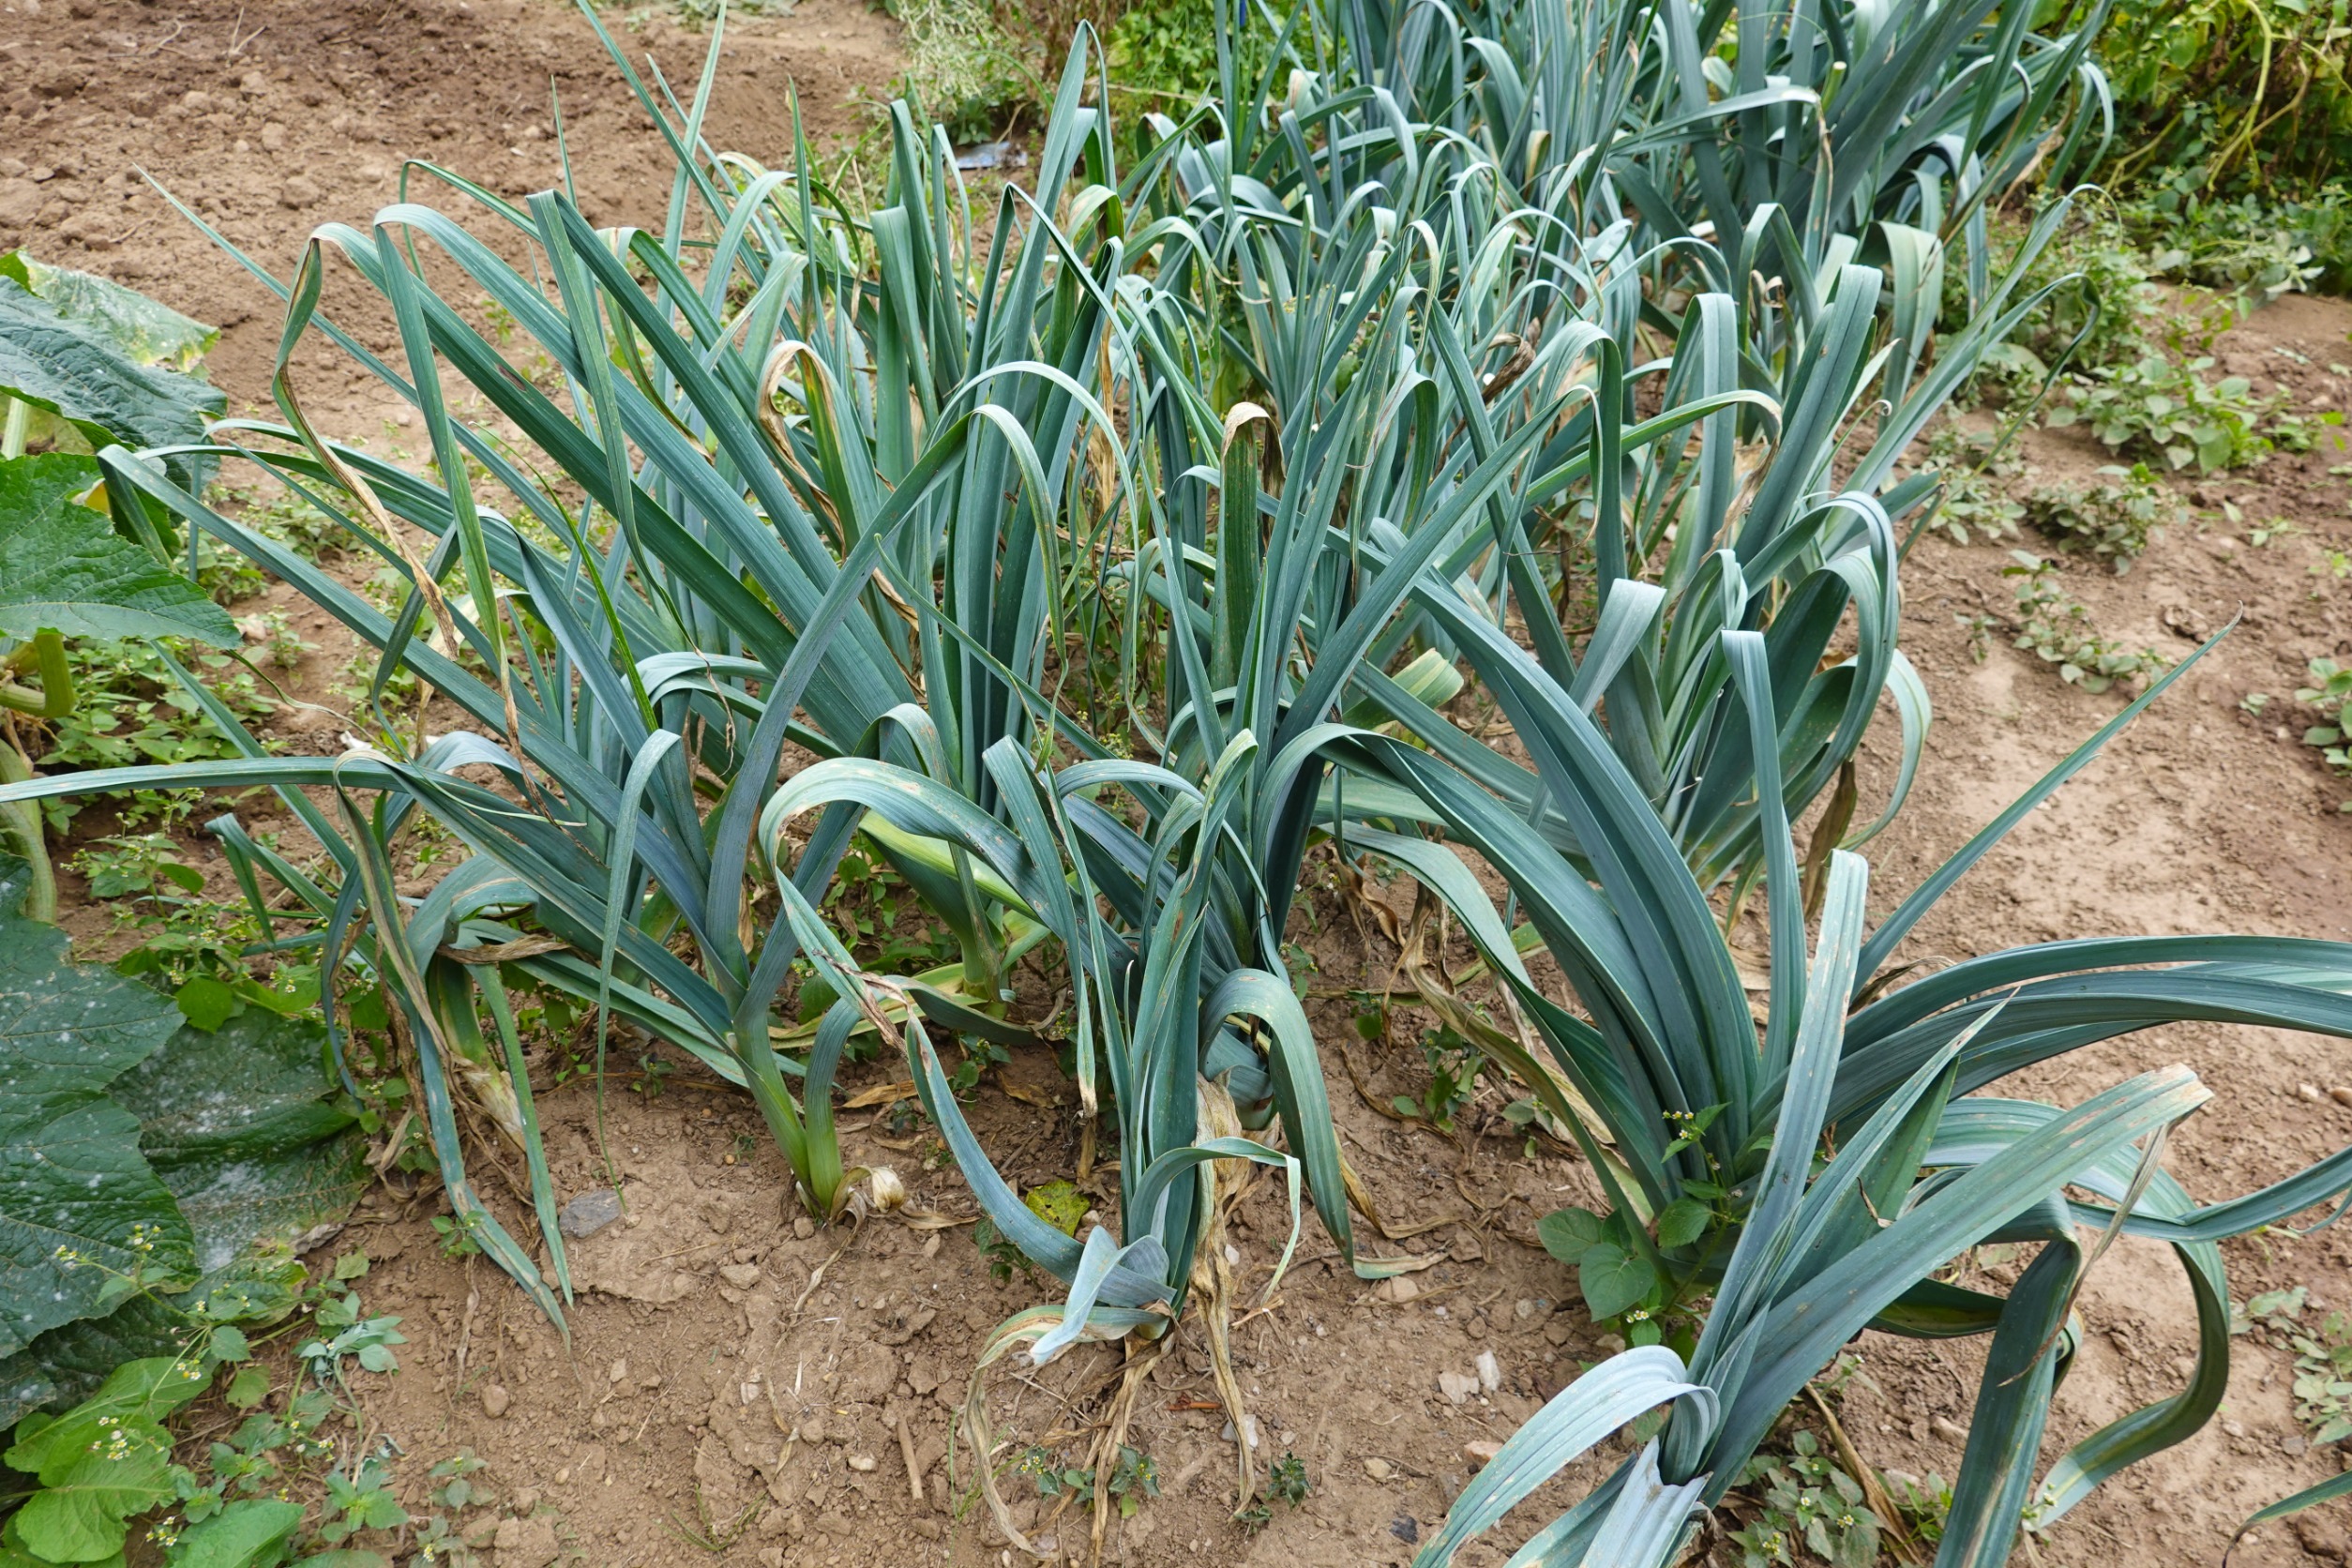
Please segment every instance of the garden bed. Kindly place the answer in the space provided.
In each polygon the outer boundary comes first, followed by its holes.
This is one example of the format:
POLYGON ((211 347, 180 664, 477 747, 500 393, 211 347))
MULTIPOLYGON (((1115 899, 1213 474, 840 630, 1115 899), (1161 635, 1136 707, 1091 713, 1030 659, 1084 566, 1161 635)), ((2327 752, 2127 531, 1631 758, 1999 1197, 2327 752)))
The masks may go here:
MULTIPOLYGON (((446 1256, 430 1185, 401 1176, 375 1188, 314 1260, 365 1251, 368 1308, 402 1318, 401 1371, 356 1380, 374 1430, 398 1441, 403 1485, 419 1507, 429 1465, 470 1449, 490 1498, 459 1517, 502 1564, 997 1562, 1004 1545, 981 1509, 950 1507, 972 1459, 948 1451, 949 1420, 988 1329, 1055 1289, 1015 1267, 999 1279, 965 1225, 926 1231, 885 1214, 837 1232, 795 1225, 789 1175, 748 1101, 686 1066, 648 1074, 622 1043, 601 1122, 629 1213, 577 1244, 569 1343, 485 1259, 446 1256)), ((1330 1070, 1351 1053, 1363 1093, 1331 1071, 1336 1120, 1393 1243, 1431 1264, 1376 1289, 1352 1276, 1314 1227, 1272 1300, 1258 1295, 1289 1223, 1275 1179, 1244 1203, 1234 1352, 1259 1428, 1259 1469, 1295 1454, 1309 1489, 1249 1531, 1233 1522, 1234 1451, 1198 1346, 1185 1336, 1153 1372, 1127 1440, 1154 1470, 1112 1513, 1105 1557, 1123 1562, 1405 1563, 1479 1456, 1601 1350, 1565 1270, 1532 1243, 1540 1215, 1596 1194, 1581 1159, 1503 1121, 1492 1093, 1440 1129, 1390 1105, 1430 1091, 1414 1009, 1397 1008, 1385 1041, 1363 1040, 1347 991, 1384 987, 1397 955, 1318 858, 1294 937, 1313 955, 1311 1016, 1330 1070)), ((265 407, 278 304, 127 174, 139 165, 281 274, 315 223, 363 223, 414 152, 519 196, 556 176, 544 81, 558 77, 583 202, 597 223, 659 219, 658 147, 576 13, 527 3, 164 7, 17 0, 0 53, 18 97, 0 148, 0 241, 127 281, 225 331, 209 367, 234 408, 265 407)), ((1960 957, 2030 940, 2224 930, 2352 939, 2352 784, 2325 773, 2287 700, 2314 657, 2352 658, 2345 443, 2332 427, 2307 452, 2169 486, 2195 509, 2121 576, 2070 557, 2063 580, 2112 638, 2179 658, 2237 615, 2239 629, 1941 904, 1913 949, 1960 957)), ((1937 709, 1919 792, 1869 853, 1882 890, 1908 889, 2121 704, 2071 686, 1997 626, 2013 601, 2001 548, 1927 537, 1907 564, 1904 641, 1937 709)), ((2352 1141, 2351 1057, 2316 1038, 2187 1025, 2092 1048, 2027 1078, 2032 1093, 2065 1102, 2160 1062, 2185 1061, 2217 1096, 2171 1140, 2170 1167, 2199 1198, 2248 1190, 2352 1141)), ((2290 1350, 2271 1345, 2241 1355, 2220 1422, 2107 1485, 2034 1546, 2050 1564, 2213 1562, 2252 1509, 2338 1469, 2295 1419, 2290 1350)), ((790 79, 821 141, 858 134, 896 68, 891 26, 849 0, 807 0, 792 15, 736 24, 712 115, 712 142, 787 160, 790 79)), ((2080 1304, 2087 1334, 2058 1396, 2044 1454, 2179 1384, 2194 1332, 2187 1289, 2161 1246, 2126 1239, 2103 1259, 2080 1304)), ((1879 1469, 1952 1475, 1983 1349, 1870 1336, 1837 1409, 1860 1455, 1879 1469)), ((2221 362, 2314 413, 2352 405, 2352 307, 2288 295, 2218 339, 2221 362)), ((1018 1053, 978 1090, 974 1125, 1021 1186, 1074 1173, 1080 1143, 1069 1083, 1047 1058, 1018 1053)), ((1115 1353, 1090 1346, 1034 1376, 994 1378, 993 1421, 1018 1444, 1062 1445, 1091 1429, 1115 1353)), ((895 1125, 884 1106, 845 1113, 847 1160, 898 1169, 922 1208, 967 1220, 972 1204, 925 1123, 895 1125)), ((2329 1232, 2228 1244, 2233 1284, 2247 1292, 2306 1286, 2314 1307, 2352 1305, 2352 1243, 2329 1232)), ((578 1075, 539 1089, 555 1184, 569 1196, 599 1182, 595 1090, 578 1075)), ((334 431, 400 440, 406 416, 306 349, 296 374, 331 374, 309 411, 334 431)), ((2099 485, 2105 455, 2082 430, 2028 431, 2010 486, 2099 485)), ((2232 1561, 2291 1565, 2346 1543, 2340 1504, 2261 1531, 2232 1561)), ((1022 1524, 1083 1561, 1089 1516, 1016 1474, 1022 1524)), ((1546 1518, 1606 1472, 1615 1452, 1565 1472, 1523 1515, 1546 1518)), ((699 58, 700 40, 656 21, 641 38, 676 76, 699 58)), ((291 684, 313 698, 350 649, 322 634, 291 684)), ((278 722, 295 750, 334 751, 337 734, 289 708, 278 722)), ((1886 725, 1864 754, 1863 800, 1881 800, 1892 763, 1886 725)), ((903 1075, 886 1059, 850 1071, 852 1103, 903 1075)), ((524 1214, 513 1183, 476 1173, 501 1213, 524 1214)), ((226 868, 193 838, 186 854, 229 897, 226 868)), ((96 939, 106 920, 84 911, 68 927, 96 939)))

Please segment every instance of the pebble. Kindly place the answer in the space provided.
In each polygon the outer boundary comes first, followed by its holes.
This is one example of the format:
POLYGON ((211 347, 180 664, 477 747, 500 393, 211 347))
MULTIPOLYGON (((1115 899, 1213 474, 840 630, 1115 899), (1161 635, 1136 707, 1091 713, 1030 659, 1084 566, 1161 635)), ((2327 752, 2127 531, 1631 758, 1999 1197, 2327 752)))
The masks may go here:
POLYGON ((2327 1092, 2329 1098, 2340 1105, 2352 1107, 2352 1088, 2341 1086, 2330 1086, 2327 1092))
POLYGON ((627 1378, 629 1370, 628 1362, 625 1359, 618 1359, 611 1364, 609 1373, 609 1382, 618 1384, 627 1378))
POLYGON ((2316 1086, 2309 1083, 2299 1084, 2296 1093, 2297 1096, 2308 1102, 2318 1103, 2322 1097, 2316 1086))
POLYGON ((511 1395, 502 1385, 490 1384, 482 1389, 481 1401, 485 1413, 493 1419, 503 1417, 511 1404, 511 1395))
POLYGON ((1966 1428, 1946 1417, 1937 1416, 1930 1423, 1932 1430, 1937 1435, 1951 1440, 1965 1442, 1968 1433, 1966 1428))
POLYGON ((1366 1457, 1363 1462, 1363 1467, 1367 1477, 1375 1482, 1383 1483, 1391 1479, 1393 1473, 1392 1467, 1383 1459, 1376 1457, 1366 1457))
POLYGON ((805 1214, 793 1219, 792 1229, 795 1238, 806 1241, 814 1235, 815 1229, 813 1221, 805 1214))
POLYGON ((1446 1399, 1457 1406, 1465 1404, 1479 1392, 1479 1383, 1476 1378, 1450 1371, 1439 1373, 1438 1381, 1440 1391, 1446 1399))
POLYGON ((599 1188, 579 1195, 564 1205, 559 1214, 559 1229, 565 1236, 576 1239, 591 1236, 621 1217, 622 1206, 618 1194, 609 1189, 599 1188))
POLYGON ((1462 1450, 1464 1457, 1474 1469, 1481 1468, 1494 1459, 1501 1450, 1501 1442, 1492 1440, 1473 1440, 1464 1443, 1462 1450))
POLYGON ((735 1263, 722 1266, 718 1273, 728 1283, 739 1289, 747 1289, 757 1284, 762 1275, 759 1265, 751 1263, 735 1263))
POLYGON ((846 1455, 846 1463, 851 1470, 864 1473, 873 1472, 877 1468, 878 1462, 874 1456, 853 1453, 846 1455))
POLYGON ((1474 1364, 1480 1385, 1485 1392, 1492 1393, 1500 1389, 1502 1380, 1499 1363, 1492 1350, 1482 1350, 1476 1358, 1474 1364))

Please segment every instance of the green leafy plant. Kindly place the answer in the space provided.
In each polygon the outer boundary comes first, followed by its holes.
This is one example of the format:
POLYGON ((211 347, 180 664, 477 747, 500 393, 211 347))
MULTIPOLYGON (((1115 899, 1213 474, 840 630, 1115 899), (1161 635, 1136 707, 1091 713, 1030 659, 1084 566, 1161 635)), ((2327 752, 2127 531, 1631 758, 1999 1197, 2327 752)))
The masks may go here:
POLYGON ((2296 689, 2296 701, 2316 710, 2321 722, 2305 729, 2303 743, 2320 749, 2329 764, 2339 769, 2352 769, 2352 665, 2341 665, 2325 656, 2314 658, 2308 667, 2313 685, 2296 689))
POLYGON ((2001 454, 1996 438, 1976 437, 1949 423, 1937 429, 1927 441, 1926 462, 1943 482, 1933 522, 1958 545, 2017 537, 2026 506, 2012 496, 2010 481, 2021 472, 2021 465, 2001 454))
POLYGON ((2095 626, 2089 610, 2069 592, 2056 564, 2023 550, 2012 550, 2013 563, 2002 573, 2015 581, 2017 622, 2013 644, 2056 666, 2061 679, 2088 692, 2103 692, 2118 682, 2135 681, 2167 667, 2167 660, 2151 649, 2129 650, 2107 640, 2095 626))
POLYGON ((1787 1454, 1757 1453, 1742 1468, 1739 1486, 1753 1500, 1754 1517, 1728 1535, 1741 1550, 1741 1568, 1772 1568, 1805 1560, 1802 1554, 1835 1568, 1869 1568, 1879 1560, 1879 1535, 1888 1525, 1865 1504, 1863 1485, 1821 1451, 1817 1438, 1803 1429, 1792 1434, 1787 1454))
MULTIPOLYGON (((1665 1343, 1632 1347, 1571 1383, 1471 1481, 1417 1561, 1435 1568, 1576 1455, 1650 1409, 1668 1408, 1663 1425, 1575 1509, 1539 1533, 1556 1561, 1580 1562, 1605 1531, 1614 1562, 1672 1562, 1694 1511, 1721 1500, 1790 1404, 1865 1324, 1901 1334, 1992 1335, 1990 1357, 1938 1560, 1944 1565, 2002 1561, 2029 1500, 2043 1528, 2110 1474, 2192 1434, 2215 1412, 2226 1384, 2230 1319, 2216 1240, 2282 1221, 2352 1184, 2352 1149, 2245 1199, 2200 1207, 2160 1168, 2164 1132, 2207 1097, 2186 1068, 2147 1072, 2068 1109, 1982 1092, 2025 1064, 2166 1019, 2226 1016, 2352 1036, 2352 946, 2233 936, 2063 942, 1970 958, 1904 987, 1888 969, 1905 937, 1959 878, 2180 672, 2169 674, 1999 816, 1875 927, 1864 928, 1865 865, 1852 854, 1832 854, 1809 964, 1803 882, 1785 818, 1772 821, 1769 888, 1770 989, 1760 1023, 1752 1014, 1721 920, 1584 709, 1507 637, 1464 621, 1464 650, 1573 817, 1581 866, 1553 849, 1510 807, 1419 748, 1362 731, 1330 743, 1350 770, 1412 789, 1500 876, 1559 964, 1579 1009, 1571 1012, 1533 981, 1494 904, 1450 846, 1363 829, 1350 841, 1400 862, 1452 909, 1545 1048, 1540 1058, 1500 1032, 1488 1047, 1574 1127, 1608 1197, 1616 1252, 1645 1264, 1704 1318, 1687 1359, 1665 1343), (2199 1300, 2198 1358, 2188 1392, 2085 1437, 2035 1488, 2031 1482, 2065 1321, 2103 1236, 2128 1232, 2169 1241, 2199 1300), (1935 1275, 1954 1254, 1983 1240, 2040 1242, 2042 1249, 2005 1296, 1945 1284, 1935 1275), (1649 1225, 1688 1198, 1710 1210, 1673 1247, 1649 1225), (1720 1106, 1703 1128, 1670 1115, 1720 1106)), ((1760 738, 1781 724, 1759 638, 1732 633, 1724 650, 1760 738)), ((1767 802, 1779 798, 1765 746, 1752 785, 1767 802)))
POLYGON ((2098 470, 2102 482, 2084 488, 2041 485, 2027 494, 2023 513, 2036 527, 2069 549, 2083 550, 2107 560, 2119 576, 2168 528, 2185 522, 2189 510, 2145 463, 2108 465, 2098 470))
POLYGON ((2305 1318, 2310 1291, 2303 1286, 2254 1295, 2243 1306, 2243 1327, 2295 1353, 2293 1388, 2296 1418, 2304 1425, 2314 1444, 2333 1444, 2352 1436, 2352 1317, 2337 1309, 2313 1321, 2305 1318))
POLYGON ((2204 354, 2177 362, 2161 353, 2151 353, 2134 363, 2096 369, 2090 381, 2069 387, 2068 401, 2052 409, 2047 418, 2054 427, 2085 422, 2101 442, 2118 451, 2160 457, 2173 472, 2194 465, 2205 474, 2259 461, 2271 450, 2271 441, 2262 433, 2264 423, 2275 411, 2275 400, 2254 398, 2244 376, 2206 378, 2213 360, 2204 354))

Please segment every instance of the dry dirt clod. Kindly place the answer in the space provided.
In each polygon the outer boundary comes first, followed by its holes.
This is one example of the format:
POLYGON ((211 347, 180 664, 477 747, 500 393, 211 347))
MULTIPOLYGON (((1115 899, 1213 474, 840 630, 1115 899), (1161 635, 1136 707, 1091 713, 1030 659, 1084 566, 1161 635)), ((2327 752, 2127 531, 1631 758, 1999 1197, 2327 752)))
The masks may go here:
POLYGON ((484 1387, 481 1393, 481 1404, 486 1414, 493 1419, 502 1418, 511 1405, 511 1397, 507 1390, 501 1385, 490 1384, 484 1387))
POLYGON ((1440 1372, 1437 1380, 1440 1394, 1451 1403, 1457 1406, 1465 1404, 1479 1392, 1479 1381, 1476 1378, 1448 1370, 1440 1372))
POLYGON ((729 1284, 739 1289, 748 1289, 757 1284, 761 1276, 760 1265, 746 1262, 724 1265, 719 1270, 720 1276, 729 1284))
POLYGON ((2342 1562, 2352 1557, 2352 1539, 2342 1527, 2315 1513, 2295 1516, 2292 1527, 2298 1541, 2307 1554, 2327 1562, 2342 1562))
POLYGON ((1464 1443, 1462 1453, 1465 1459, 1473 1469, 1482 1468, 1495 1458, 1500 1451, 1501 1442, 1492 1440, 1473 1440, 1464 1443))
POLYGON ((792 1223, 792 1231, 795 1238, 804 1241, 812 1237, 815 1231, 814 1222, 806 1214, 795 1217, 792 1223))
POLYGON ((552 1524, 545 1519, 508 1519, 499 1524, 493 1540, 500 1568, 546 1568, 557 1560, 562 1549, 552 1524))

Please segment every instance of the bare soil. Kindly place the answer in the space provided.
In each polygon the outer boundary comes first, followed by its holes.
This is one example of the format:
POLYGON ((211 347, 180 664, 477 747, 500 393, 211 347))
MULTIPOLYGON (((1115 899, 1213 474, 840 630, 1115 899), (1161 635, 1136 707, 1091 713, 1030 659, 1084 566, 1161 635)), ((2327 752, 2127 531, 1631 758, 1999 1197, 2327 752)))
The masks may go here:
MULTIPOLYGON (((628 1217, 578 1244, 568 1340, 484 1263, 441 1253, 430 1188, 377 1187, 333 1246, 369 1253, 369 1306, 404 1317, 403 1371, 363 1380, 370 1422, 406 1452, 415 1503, 429 1462, 470 1447, 497 1499, 462 1520, 499 1568, 685 1563, 882 1565, 1011 1561, 1002 1535, 967 1496, 974 1456, 949 1451, 950 1418, 988 1332, 1046 1293, 1034 1278, 995 1279, 966 1228, 925 1232, 885 1216, 837 1233, 796 1226, 787 1174, 745 1100, 681 1069, 657 1096, 612 1083, 601 1134, 623 1180, 628 1217)), ((279 305, 135 179, 143 167, 281 277, 315 224, 364 221, 398 191, 402 158, 428 157, 512 196, 556 177, 548 83, 558 84, 582 198, 600 223, 659 218, 659 144, 580 18, 541 0, 228 3, 0 0, 0 241, 132 283, 225 331, 211 371, 238 407, 265 403, 279 305)), ((1262 1182, 1238 1218, 1235 1349, 1266 1463, 1295 1452, 1314 1491, 1252 1533, 1234 1523, 1235 1450, 1192 1332, 1151 1373, 1129 1440, 1156 1463, 1160 1496, 1108 1529, 1109 1561, 1402 1564, 1470 1471, 1464 1445, 1500 1439, 1603 1348, 1530 1232, 1540 1213, 1590 1193, 1582 1164, 1504 1127, 1491 1089, 1455 1138, 1395 1120, 1386 1102, 1426 1084, 1408 1011, 1384 1043, 1359 1040, 1346 989, 1384 984, 1395 949, 1323 885, 1302 916, 1343 1132, 1394 1238, 1370 1244, 1432 1259, 1405 1301, 1358 1283, 1318 1235, 1262 1309, 1259 1298, 1289 1228, 1279 1188, 1262 1182), (1455 1401, 1438 1379, 1470 1374, 1491 1350, 1501 1384, 1455 1401)), ((2339 434, 2313 452, 2179 485, 2200 512, 2123 575, 2070 561, 2067 581, 2110 634, 2179 656, 2237 614, 2233 636, 1968 879, 1913 940, 1913 954, 1956 957, 2056 937, 2224 930, 2352 938, 2352 780, 2326 776, 2289 698, 2313 656, 2352 657, 2352 586, 2330 573, 2329 550, 2352 550, 2339 434), (2254 547, 2245 522, 2297 525, 2254 547)), ((1909 559, 1905 641, 1937 704, 1922 783, 1905 816, 1869 849, 1882 911, 2120 705, 2064 686, 2040 659, 1959 624, 2009 604, 2000 550, 1925 539, 1909 559)), ((2352 1080, 2342 1045, 2277 1033, 2189 1025, 2083 1051, 2010 1089, 2071 1101, 2153 1063, 2187 1061, 2216 1097, 2171 1143, 2170 1168, 2207 1199, 2254 1188, 2352 1138, 2352 1111, 2324 1094, 2352 1080)), ((2212 1563, 2254 1507, 2340 1468, 2300 1442, 2283 1353, 2243 1346, 2224 1417, 2195 1440, 2123 1476, 2033 1543, 2046 1564, 2212 1563)), ((893 24, 848 0, 809 1, 731 30, 710 140, 786 162, 791 80, 820 143, 858 135, 897 66, 893 24)), ((2080 1307, 2087 1335, 2059 1398, 2045 1453, 2181 1384, 2194 1338, 2190 1294, 2165 1249, 2126 1241, 2105 1259, 2080 1307)), ((1974 1348, 1869 1336, 1839 1409, 1873 1465, 1952 1475, 1981 1363, 1974 1348)), ((2287 389, 2313 412, 2346 407, 2352 306, 2290 296, 2221 339, 2224 368, 2287 389)), ((976 1129, 1020 1184, 1072 1174, 1078 1140, 1066 1084, 1049 1061, 1022 1058, 989 1077, 973 1102, 976 1129)), ((1035 1374, 993 1373, 990 1409, 999 1435, 1081 1457, 1117 1363, 1094 1348, 1035 1374)), ((2334 1231, 2229 1246, 2235 1292, 2302 1283, 2328 1305, 2352 1305, 2352 1239, 2334 1231)), ((925 1208, 968 1217, 972 1201, 926 1130, 857 1110, 844 1123, 850 1160, 897 1168, 925 1208)), ((540 1090, 555 1177, 567 1197, 601 1181, 595 1093, 578 1078, 540 1090)), ((2233 1561, 2259 1566, 2343 1560, 2342 1505, 2243 1543, 2233 1561)), ((339 430, 365 434, 400 414, 322 350, 297 358, 339 430)), ((2079 431, 2029 431, 2020 484, 2092 481, 2107 456, 2079 431)), ((1060 1560, 1086 1558, 1089 1522, 1008 1472, 1019 1524, 1060 1560)), ((704 40, 653 19, 631 40, 688 77, 704 40)), ((1515 1541, 1603 1472, 1605 1456, 1523 1507, 1515 1541)), ((1866 803, 1892 779, 1892 723, 1867 757, 1866 803)), ((331 749, 332 736, 292 709, 282 737, 301 749, 331 749)), ((850 1094, 887 1086, 897 1069, 870 1062, 851 1074, 850 1094)))

